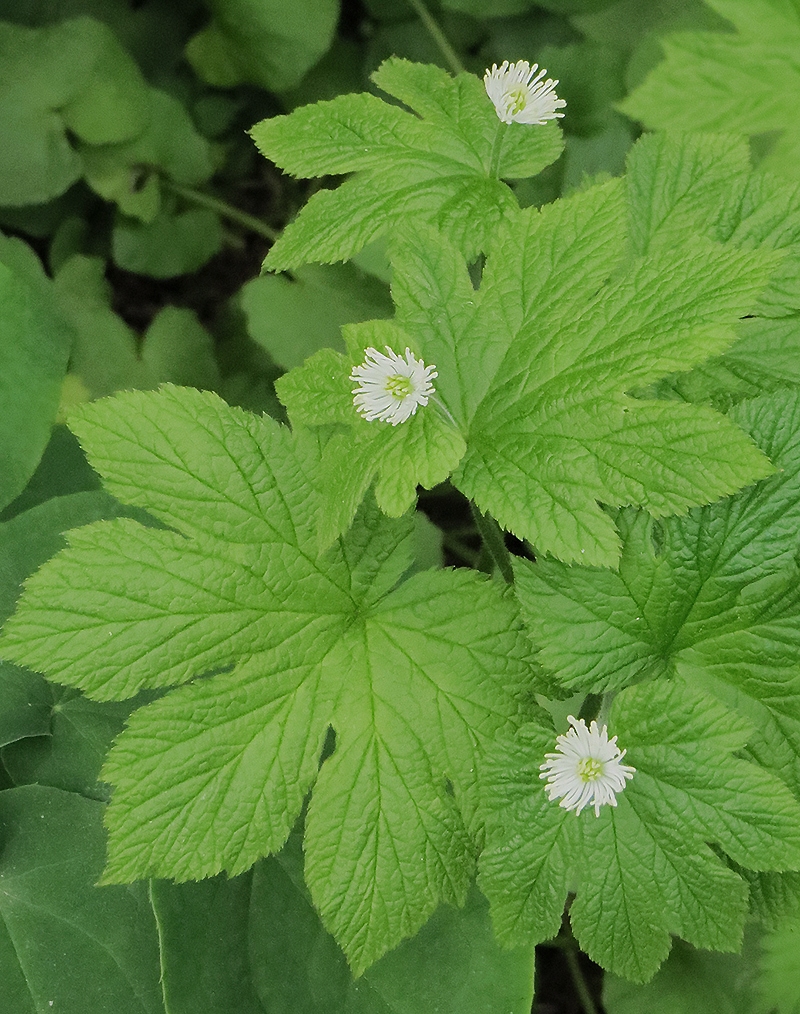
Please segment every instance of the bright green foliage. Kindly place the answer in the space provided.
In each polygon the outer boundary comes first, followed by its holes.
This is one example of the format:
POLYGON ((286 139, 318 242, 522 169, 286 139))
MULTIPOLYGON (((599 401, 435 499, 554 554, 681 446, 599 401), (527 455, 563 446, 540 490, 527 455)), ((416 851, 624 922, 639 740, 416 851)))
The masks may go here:
POLYGON ((57 303, 50 283, 45 276, 38 260, 24 243, 0 236, 0 359, 2 366, 0 377, 0 422, 2 437, 0 444, 0 507, 5 507, 22 491, 37 465, 47 443, 57 410, 74 333, 57 303))
POLYGON ((483 283, 488 292, 476 323, 484 324, 483 333, 499 334, 485 379, 493 381, 471 419, 467 454, 454 478, 458 486, 505 527, 562 559, 615 565, 620 547, 613 523, 595 504, 641 503, 657 516, 683 511, 691 504, 713 500, 766 473, 765 462, 726 420, 704 409, 664 402, 631 400, 624 392, 669 371, 688 367, 732 343, 731 324, 751 308, 775 260, 689 238, 681 246, 623 264, 625 225, 620 186, 610 182, 539 212, 525 212, 500 234, 483 283))
POLYGON ((533 128, 516 122, 504 130, 479 78, 464 73, 454 79, 436 66, 390 58, 372 76, 377 86, 410 108, 413 113, 366 93, 347 95, 296 110, 292 114, 263 121, 250 131, 261 152, 293 176, 357 173, 340 187, 315 194, 271 249, 265 264, 274 271, 293 267, 308 261, 331 262, 348 258, 386 230, 410 219, 435 224, 470 260, 486 247, 499 222, 517 206, 511 190, 500 180, 534 175, 558 158, 562 145, 560 130, 553 123, 533 128), (496 143, 500 146, 496 169, 492 163, 496 143))
POLYGON ((386 286, 349 264, 339 265, 309 265, 295 270, 292 280, 283 275, 262 275, 247 283, 241 291, 242 305, 248 317, 248 333, 261 345, 268 350, 275 362, 288 369, 298 366, 311 354, 324 347, 343 348, 340 331, 344 324, 376 317, 391 316, 392 307, 386 286))
POLYGON ((800 640, 798 633, 797 528, 800 516, 800 394, 784 391, 740 406, 733 415, 776 463, 776 474, 735 497, 656 525, 644 513, 624 512, 617 520, 625 541, 619 572, 567 568, 555 561, 541 560, 534 566, 521 560, 517 566, 517 592, 541 662, 569 686, 612 691, 643 679, 681 673, 716 694, 751 721, 754 728, 747 745, 752 754, 795 789, 800 790, 800 640))
POLYGON ((81 176, 81 160, 67 138, 67 130, 89 144, 110 144, 128 140, 144 130, 148 117, 148 90, 136 65, 105 24, 83 17, 36 29, 0 22, 0 133, 4 138, 0 153, 0 204, 23 205, 46 201, 62 193, 81 176))
POLYGON ((768 174, 745 175, 748 158, 746 146, 732 137, 686 137, 680 140, 664 135, 654 135, 642 141, 631 153, 627 180, 634 241, 640 254, 656 245, 673 246, 688 229, 695 228, 718 241, 783 250, 787 253, 754 309, 753 314, 736 325, 737 341, 727 351, 689 372, 673 376, 654 390, 673 393, 688 401, 713 400, 723 405, 779 387, 797 383, 797 353, 800 348, 800 284, 800 187, 789 187, 768 174))
POLYGON ((243 83, 252 83, 273 91, 284 91, 297 86, 307 71, 327 50, 331 42, 339 14, 339 0, 294 0, 290 3, 280 0, 207 0, 215 19, 191 40, 187 49, 187 56, 200 77, 214 85, 228 87, 243 83))
POLYGON ((735 25, 736 33, 688 32, 667 37, 662 43, 667 60, 654 69, 644 83, 619 105, 623 111, 654 129, 725 131, 751 136, 777 131, 778 139, 764 164, 796 181, 800 139, 797 123, 797 97, 800 92, 800 10, 794 0, 707 0, 708 5, 735 25))
POLYGON ((388 345, 401 355, 406 346, 416 350, 417 343, 392 321, 372 321, 343 328, 350 355, 345 356, 325 348, 303 365, 278 381, 276 387, 295 425, 337 424, 350 432, 335 434, 324 448, 321 488, 324 507, 319 518, 319 544, 324 549, 348 528, 366 492, 376 475, 375 496, 378 504, 389 516, 400 516, 414 504, 417 483, 429 488, 447 479, 466 449, 463 437, 451 420, 434 405, 418 412, 401 426, 368 422, 355 411, 352 399, 353 382, 349 380, 351 367, 364 361, 366 347, 382 350, 388 345))
MULTIPOLYGON (((462 254, 433 231, 420 226, 395 238, 392 257, 396 324, 375 322, 348 330, 351 360, 325 350, 277 385, 293 421, 347 425, 350 433, 334 437, 325 449, 328 528, 323 530, 323 545, 345 530, 374 474, 378 504, 390 513, 400 513, 412 501, 415 484, 441 480, 462 454, 456 440, 442 441, 448 420, 454 420, 468 448, 454 476, 454 483, 509 530, 564 560, 615 566, 620 544, 612 519, 596 504, 638 503, 658 517, 715 499, 769 473, 767 461, 728 420, 707 408, 627 397, 626 392, 675 370, 684 370, 734 343, 734 323, 757 304, 771 274, 782 270, 771 235, 732 236, 725 245, 701 237, 720 216, 721 182, 687 201, 685 189, 662 187, 660 161, 644 143, 644 152, 632 158, 631 179, 601 184, 548 207, 510 214, 496 236, 478 293, 473 289, 462 254), (381 350, 386 343, 399 353, 407 346, 438 369, 435 400, 402 426, 363 422, 353 406, 349 373, 369 344, 381 350), (425 453, 396 457, 393 448, 426 439, 425 453), (657 204, 645 233, 639 205, 657 204), (393 500, 384 491, 388 481, 402 494, 393 500), (628 208, 637 212, 636 225, 629 227, 628 208)), ((694 172, 695 148, 691 142, 682 162, 694 172)), ((741 191, 749 178, 741 162, 737 179, 741 191)))
POLYGON ((37 1014, 54 1008, 68 1014, 103 1014, 110 1010, 136 1014, 163 1014, 157 932, 145 885, 97 889, 95 885, 102 868, 103 838, 100 820, 101 804, 52 788, 29 786, 0 792, 0 826, 2 830, 0 857, 0 981, 2 985, 0 1004, 5 1014, 37 1014))
POLYGON ((302 433, 293 436, 272 421, 232 409, 212 395, 167 386, 158 393, 131 393, 82 409, 71 422, 107 486, 122 502, 145 508, 169 529, 147 529, 133 519, 101 522, 70 532, 69 546, 28 581, 17 614, 6 624, 1 653, 105 701, 209 674, 137 711, 109 755, 103 777, 115 786, 109 812, 109 882, 156 874, 182 879, 246 870, 256 859, 282 845, 315 779, 307 821, 306 875, 315 903, 357 972, 418 928, 442 899, 463 904, 473 860, 469 831, 476 805, 476 783, 486 743, 515 721, 519 683, 530 670, 513 600, 476 573, 438 571, 420 572, 392 590, 411 561, 412 519, 389 521, 367 505, 347 537, 322 558, 311 550, 318 504, 312 487, 317 444, 302 433), (329 725, 336 733, 336 748, 316 774, 329 725), (445 777, 453 784, 455 798, 445 792, 445 777))
POLYGON ((800 805, 776 776, 731 754, 743 747, 750 731, 748 724, 682 680, 645 684, 622 691, 615 700, 608 723, 636 772, 613 808, 603 807, 598 818, 590 808, 577 816, 548 801, 537 769, 556 738, 538 725, 527 726, 497 749, 485 797, 493 806, 487 822, 487 847, 482 856, 479 883, 489 898, 495 927, 501 941, 543 940, 557 933, 568 888, 578 893, 570 909, 571 926, 582 948, 603 967, 639 983, 650 979, 669 951, 672 933, 699 947, 725 951, 739 950, 747 908, 748 886, 705 843, 714 843, 739 863, 753 869, 800 869, 800 805))

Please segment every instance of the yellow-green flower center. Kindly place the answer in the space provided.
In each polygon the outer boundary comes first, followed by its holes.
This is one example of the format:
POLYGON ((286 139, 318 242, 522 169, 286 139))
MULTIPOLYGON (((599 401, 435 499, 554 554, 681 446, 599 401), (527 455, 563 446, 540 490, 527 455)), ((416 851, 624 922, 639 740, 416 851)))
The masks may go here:
POLYGON ((519 114, 526 107, 527 101, 527 90, 524 86, 520 86, 508 90, 506 99, 507 109, 510 115, 514 115, 519 114))
POLYGON ((578 776, 585 782, 597 780, 603 773, 603 763, 593 758, 589 757, 580 760, 577 769, 578 776))
POLYGON ((409 396, 413 390, 411 378, 398 374, 396 374, 387 378, 385 387, 386 391, 394 397, 401 400, 409 396))

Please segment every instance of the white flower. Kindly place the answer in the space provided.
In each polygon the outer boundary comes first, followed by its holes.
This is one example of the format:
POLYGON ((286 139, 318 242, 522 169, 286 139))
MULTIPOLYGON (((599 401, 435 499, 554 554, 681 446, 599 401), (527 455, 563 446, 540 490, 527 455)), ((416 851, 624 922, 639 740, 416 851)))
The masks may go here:
POLYGON ((557 737, 556 752, 545 754, 546 762, 540 766, 540 778, 549 780, 545 790, 550 800, 561 799, 559 806, 579 812, 588 805, 593 805, 597 816, 602 805, 617 806, 616 793, 625 789, 626 779, 632 778, 636 768, 619 763, 627 752, 616 747, 616 735, 609 740, 605 724, 600 730, 595 720, 587 730, 585 720, 567 716, 572 728, 565 734, 557 737))
POLYGON ((486 92, 494 104, 498 117, 505 123, 517 122, 542 125, 548 120, 564 116, 558 110, 566 106, 566 102, 558 98, 554 90, 559 80, 543 80, 548 72, 544 68, 537 74, 538 64, 530 65, 526 60, 511 64, 506 61, 498 68, 494 63, 490 72, 487 68, 484 78, 486 92))
POLYGON ((416 413, 417 407, 427 405, 428 399, 436 391, 431 381, 438 375, 435 366, 425 366, 424 362, 416 358, 409 348, 405 348, 405 358, 397 355, 390 347, 386 346, 387 356, 371 347, 365 350, 365 362, 353 368, 349 379, 359 383, 353 390, 353 401, 357 410, 368 421, 378 420, 389 422, 394 426, 405 421, 416 413))

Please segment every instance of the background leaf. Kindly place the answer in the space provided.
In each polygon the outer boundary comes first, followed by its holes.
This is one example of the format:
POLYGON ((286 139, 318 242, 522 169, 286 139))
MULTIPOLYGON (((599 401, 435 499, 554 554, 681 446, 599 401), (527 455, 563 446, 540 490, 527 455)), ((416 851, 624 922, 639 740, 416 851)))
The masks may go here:
POLYGON ((60 399, 61 388, 74 335, 71 328, 56 304, 51 287, 36 261, 25 268, 19 255, 28 249, 17 242, 3 239, 0 249, 0 351, 4 366, 0 383, 0 417, 4 429, 0 453, 0 507, 6 506, 20 493, 35 469, 48 441, 60 399))
POLYGON ((281 275, 263 275, 252 280, 243 287, 241 294, 242 304, 248 319, 248 333, 270 353, 275 362, 287 369, 298 366, 311 354, 324 347, 345 351, 340 329, 342 325, 367 319, 389 317, 393 309, 385 285, 349 264, 338 265, 310 265, 296 269, 291 279, 281 275))
POLYGON ((5 141, 0 156, 0 204, 23 205, 45 202, 63 192, 81 176, 81 163, 67 136, 67 130, 93 145, 126 141, 144 130, 148 119, 147 90, 139 69, 107 26, 86 16, 35 29, 0 21, 0 64, 4 68, 0 80, 0 124, 5 141))
POLYGON ((271 91, 283 91, 297 86, 306 72, 325 52, 331 43, 339 12, 339 0, 304 0, 288 5, 277 0, 206 0, 215 20, 191 40, 186 53, 197 73, 208 82, 224 87, 246 82, 258 85, 271 91))
POLYGON ((156 928, 144 885, 97 888, 96 881, 102 867, 104 851, 100 804, 50 787, 28 786, 0 792, 0 870, 3 886, 0 897, 0 970, 4 987, 0 1008, 9 1014, 30 1014, 53 1007, 69 1014, 104 1014, 111 1009, 138 1014, 163 1014, 156 928))
POLYGON ((695 32, 666 37, 662 44, 667 59, 620 105, 623 111, 652 128, 727 131, 749 136, 775 131, 781 134, 764 165, 796 181, 796 158, 800 140, 796 127, 795 100, 800 84, 796 55, 800 46, 800 14, 793 5, 767 0, 709 0, 709 6, 736 25, 737 33, 695 32))
POLYGON ((196 271, 210 260, 222 247, 222 231, 219 215, 202 207, 173 213, 163 210, 150 222, 142 222, 122 217, 118 219, 112 234, 112 250, 114 261, 126 270, 159 279, 166 279, 196 271))

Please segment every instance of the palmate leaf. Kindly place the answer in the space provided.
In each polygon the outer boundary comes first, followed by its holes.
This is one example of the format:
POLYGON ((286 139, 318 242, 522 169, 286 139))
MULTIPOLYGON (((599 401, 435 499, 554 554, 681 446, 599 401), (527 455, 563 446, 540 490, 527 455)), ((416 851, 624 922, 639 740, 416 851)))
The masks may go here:
POLYGON ((654 129, 707 130, 735 132, 749 136, 777 132, 778 138, 764 165, 797 181, 797 158, 800 151, 800 133, 797 122, 797 96, 800 91, 800 10, 792 0, 706 0, 709 6, 734 24, 736 32, 683 32, 661 40, 666 58, 619 106, 627 114, 654 129))
POLYGON ((780 779, 760 767, 731 755, 746 742, 750 726, 683 680, 658 681, 624 690, 614 701, 608 724, 636 770, 614 808, 604 807, 597 818, 590 808, 576 815, 547 800, 538 770, 546 751, 553 749, 555 732, 530 724, 499 746, 489 770, 487 844, 480 861, 479 886, 489 896, 496 933, 506 943, 548 939, 558 931, 567 890, 577 893, 569 917, 580 946, 603 967, 637 982, 649 980, 670 950, 670 934, 679 935, 698 947, 726 951, 739 950, 747 910, 748 886, 707 844, 714 843, 735 860, 751 868, 783 870, 800 868, 800 806, 780 779))
POLYGON ((517 720, 519 687, 531 671, 514 601, 495 584, 471 572, 427 571, 397 583, 412 561, 413 519, 388 520, 366 503, 349 534, 321 558, 314 547, 316 442, 306 434, 293 435, 270 419, 230 408, 214 395, 166 386, 156 393, 129 393, 79 409, 71 423, 94 466, 120 501, 145 508, 167 528, 146 528, 131 519, 95 523, 69 533, 69 546, 31 578, 0 643, 0 653, 100 699, 126 698, 141 689, 192 681, 135 712, 110 753, 102 776, 114 786, 106 823, 110 832, 107 882, 156 875, 182 880, 242 871, 284 842, 313 784, 305 841, 307 882, 324 921, 345 950, 356 973, 420 927, 442 899, 463 903, 472 866, 476 783, 486 742, 517 720), (330 727, 336 734, 334 752, 318 767, 330 727))
POLYGON ((309 261, 328 262, 347 259, 389 228, 411 218, 435 224, 471 259, 484 248, 500 220, 518 205, 512 191, 500 180, 534 175, 556 160, 564 143, 554 122, 532 128, 514 122, 505 131, 478 77, 462 73, 454 79, 438 67, 391 58, 371 76, 379 88, 404 103, 413 113, 370 94, 352 94, 301 108, 290 114, 262 121, 250 131, 260 151, 289 174, 306 177, 356 172, 338 188, 317 192, 270 250, 265 265, 277 272, 309 261), (501 145, 497 170, 491 171, 495 141, 501 145))
POLYGON ((644 513, 624 512, 617 522, 625 542, 618 574, 607 570, 568 568, 553 560, 540 560, 535 566, 521 560, 516 569, 518 595, 541 662, 568 686, 581 690, 614 691, 643 679, 678 673, 711 691, 753 723, 747 749, 800 794, 800 583, 796 561, 800 500, 800 393, 783 391, 740 405, 732 415, 774 461, 776 474, 732 498, 656 525, 644 513))
POLYGON ((651 393, 668 393, 692 402, 708 401, 726 406, 776 388, 798 385, 798 352, 800 348, 800 186, 791 187, 767 173, 745 174, 749 151, 741 141, 729 136, 691 136, 678 139, 662 134, 650 136, 637 145, 630 157, 628 183, 634 241, 638 253, 644 253, 656 245, 670 246, 693 227, 719 242, 732 242, 750 248, 758 246, 785 250, 784 258, 749 316, 736 325, 737 340, 728 350, 686 373, 675 374, 655 386, 651 393))
MULTIPOLYGON (((472 287, 463 255, 432 229, 416 225, 413 235, 401 232, 392 243, 394 322, 374 322, 347 329, 349 358, 325 350, 282 378, 277 389, 292 418, 304 423, 347 426, 347 435, 334 438, 325 450, 328 528, 320 532, 324 544, 345 530, 366 488, 377 475, 377 502, 390 514, 402 512, 412 500, 416 484, 440 481, 458 463, 452 481, 506 528, 563 560, 616 566, 620 545, 613 521, 598 505, 638 504, 660 517, 711 501, 769 473, 768 461, 729 420, 705 407, 628 396, 626 392, 703 361, 734 343, 736 321, 767 297, 769 276, 782 270, 781 236, 733 231, 720 243, 714 234, 721 212, 723 181, 687 200, 684 186, 655 191, 661 161, 645 146, 626 180, 603 183, 547 207, 514 213, 498 230, 478 292, 472 287), (438 370, 432 402, 400 427, 361 420, 352 404, 350 369, 364 359, 364 348, 387 344, 400 353, 406 346, 438 370), (632 216, 646 204, 650 214, 647 234, 632 216), (395 500, 381 492, 386 483, 404 492, 395 500), (416 452, 400 457, 400 449, 413 444, 416 452)), ((692 141, 677 141, 669 154, 694 172, 692 141)), ((765 197, 757 209, 763 216, 783 196, 765 197)), ((748 172, 738 163, 739 193, 747 186, 748 172)))

